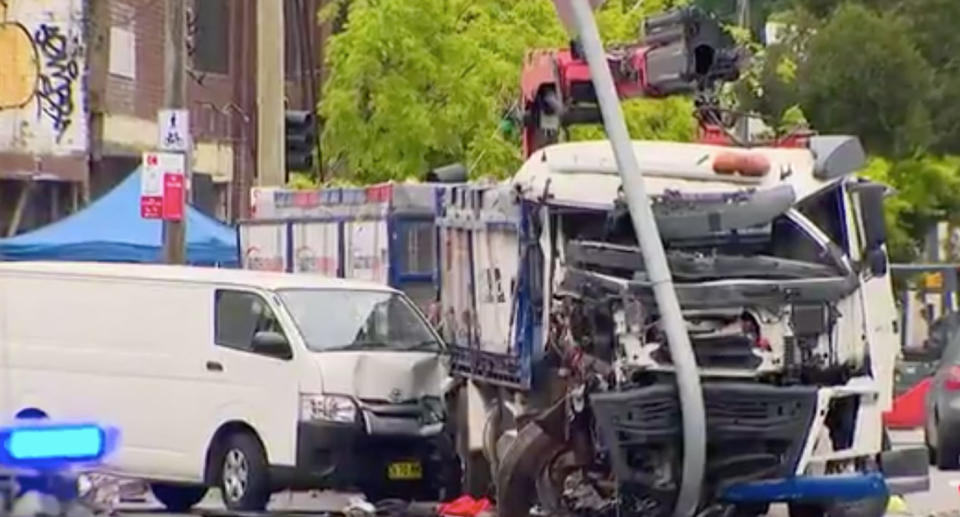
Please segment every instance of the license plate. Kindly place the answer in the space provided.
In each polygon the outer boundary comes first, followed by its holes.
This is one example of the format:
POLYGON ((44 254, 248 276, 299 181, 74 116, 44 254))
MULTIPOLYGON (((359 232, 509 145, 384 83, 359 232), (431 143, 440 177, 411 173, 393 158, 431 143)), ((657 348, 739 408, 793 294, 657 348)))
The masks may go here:
POLYGON ((393 480, 417 480, 421 479, 423 475, 422 471, 422 467, 420 463, 416 461, 407 461, 403 462, 395 462, 388 465, 388 479, 393 480))

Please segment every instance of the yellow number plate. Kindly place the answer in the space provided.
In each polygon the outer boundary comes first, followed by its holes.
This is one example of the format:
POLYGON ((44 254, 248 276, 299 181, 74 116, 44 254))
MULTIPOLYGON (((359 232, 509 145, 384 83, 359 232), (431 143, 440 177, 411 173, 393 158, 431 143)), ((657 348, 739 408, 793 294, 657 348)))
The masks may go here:
POLYGON ((422 471, 422 467, 419 462, 411 461, 406 462, 396 462, 388 465, 388 479, 393 480, 417 480, 421 479, 423 475, 422 471))

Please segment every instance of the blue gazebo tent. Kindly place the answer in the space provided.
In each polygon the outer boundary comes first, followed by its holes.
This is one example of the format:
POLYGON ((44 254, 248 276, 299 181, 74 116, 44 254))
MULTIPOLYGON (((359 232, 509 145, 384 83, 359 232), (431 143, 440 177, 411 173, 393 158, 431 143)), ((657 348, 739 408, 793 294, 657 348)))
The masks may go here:
MULTIPOLYGON (((140 218, 140 170, 138 169, 111 191, 82 210, 62 220, 27 233, 0 240, 0 260, 44 260, 154 263, 162 261, 162 221, 140 218)), ((188 205, 186 214, 187 262, 194 265, 216 265, 224 267, 237 267, 239 261, 235 230, 188 205)))

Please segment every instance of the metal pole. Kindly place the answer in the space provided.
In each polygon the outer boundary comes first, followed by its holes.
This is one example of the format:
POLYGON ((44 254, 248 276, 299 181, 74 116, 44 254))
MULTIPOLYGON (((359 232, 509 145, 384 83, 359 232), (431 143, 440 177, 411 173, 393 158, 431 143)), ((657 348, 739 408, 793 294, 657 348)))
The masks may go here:
MULTIPOLYGON (((165 48, 164 105, 170 109, 182 109, 186 107, 185 32, 186 23, 185 0, 165 0, 165 48)), ((185 264, 185 254, 186 214, 183 210, 184 216, 181 221, 163 221, 163 231, 164 257, 166 263, 175 264, 185 264)), ((188 160, 186 164, 184 183, 189 189, 189 169, 191 165, 188 160)))
POLYGON ((706 449, 705 409, 696 362, 678 300, 672 284, 672 278, 647 194, 639 165, 632 146, 605 53, 591 8, 587 0, 571 0, 580 40, 590 71, 608 138, 612 146, 633 223, 661 316, 676 373, 676 379, 682 411, 683 437, 683 459, 682 482, 674 513, 675 517, 688 517, 694 515, 700 500, 700 489, 703 478, 706 449))
MULTIPOLYGON (((741 28, 751 31, 750 8, 750 0, 737 0, 737 13, 738 23, 741 28)), ((735 128, 737 136, 744 143, 749 142, 750 136, 750 118, 742 114, 737 119, 735 128)))
POLYGON ((257 165, 258 185, 263 186, 283 186, 285 177, 285 148, 284 125, 285 121, 284 104, 285 91, 284 18, 284 2, 276 0, 257 0, 257 165))

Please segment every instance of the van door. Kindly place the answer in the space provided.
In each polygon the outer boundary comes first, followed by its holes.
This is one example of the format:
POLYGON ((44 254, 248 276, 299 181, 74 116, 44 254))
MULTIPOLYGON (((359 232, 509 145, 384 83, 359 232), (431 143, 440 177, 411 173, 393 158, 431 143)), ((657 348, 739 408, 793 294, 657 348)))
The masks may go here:
POLYGON ((303 372, 298 368, 297 356, 288 332, 277 317, 278 302, 269 294, 247 289, 217 289, 214 295, 214 326, 211 345, 201 365, 210 383, 208 392, 202 396, 209 408, 208 432, 199 458, 203 459, 208 446, 217 430, 231 423, 240 423, 253 428, 264 446, 268 461, 274 465, 294 465, 298 416, 299 380, 303 372), (254 350, 253 341, 257 332, 273 332, 286 337, 287 348, 268 351, 254 350))

